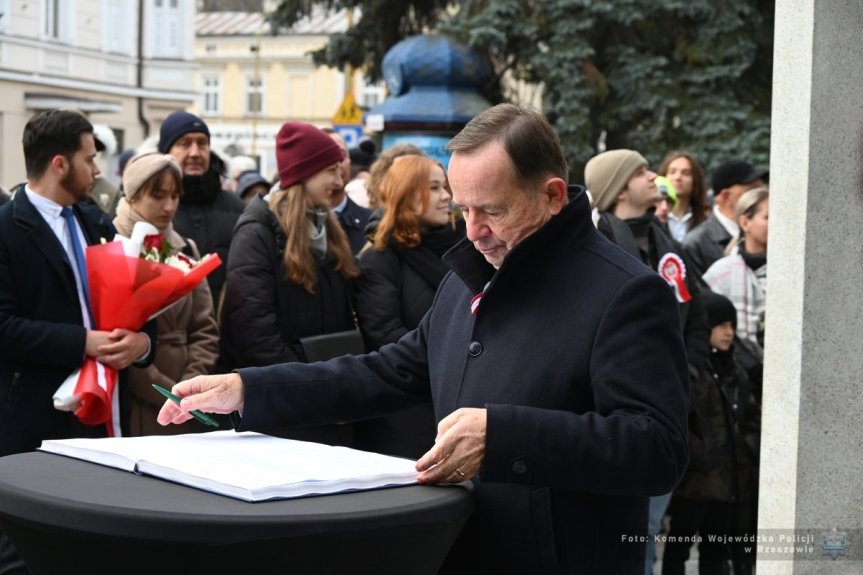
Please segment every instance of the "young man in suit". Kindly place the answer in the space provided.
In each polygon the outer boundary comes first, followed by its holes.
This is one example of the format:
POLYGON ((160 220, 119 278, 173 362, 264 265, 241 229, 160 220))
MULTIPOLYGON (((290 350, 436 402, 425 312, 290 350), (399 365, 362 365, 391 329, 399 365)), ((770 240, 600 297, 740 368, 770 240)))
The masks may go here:
MULTIPOLYGON (((23 142, 27 179, 11 201, 0 207, 0 350, 0 456, 35 450, 43 439, 105 436, 106 425, 87 426, 71 413, 54 409, 52 396, 61 383, 89 356, 120 370, 139 360, 142 366, 152 359, 152 347, 147 334, 119 329, 109 332, 96 329, 91 319, 84 261, 78 262, 85 246, 112 239, 115 229, 97 207, 84 203, 99 171, 94 161, 97 154, 92 125, 78 112, 54 110, 35 115, 25 127, 23 142)), ((0 573, 27 573, 11 542, 0 532, 0 573)))

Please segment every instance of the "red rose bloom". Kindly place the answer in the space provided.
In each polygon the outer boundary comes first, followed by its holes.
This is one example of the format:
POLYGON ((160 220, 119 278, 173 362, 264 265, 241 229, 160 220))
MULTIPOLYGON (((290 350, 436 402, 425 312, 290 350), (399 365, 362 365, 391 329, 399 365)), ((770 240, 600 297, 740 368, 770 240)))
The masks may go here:
POLYGON ((151 250, 155 250, 157 253, 161 253, 163 245, 163 237, 159 234, 154 234, 152 235, 148 235, 144 237, 143 244, 144 249, 147 253, 151 250))

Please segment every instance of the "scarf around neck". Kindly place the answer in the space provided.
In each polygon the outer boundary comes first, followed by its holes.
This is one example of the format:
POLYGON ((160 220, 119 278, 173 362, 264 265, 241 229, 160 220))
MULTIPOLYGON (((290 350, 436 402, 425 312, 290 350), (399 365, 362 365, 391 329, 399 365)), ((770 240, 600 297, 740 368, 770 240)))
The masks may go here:
POLYGON ((742 242, 738 246, 738 252, 746 264, 751 270, 755 271, 766 265, 767 257, 767 252, 757 253, 750 253, 746 251, 742 242))
POLYGON ((221 182, 221 177, 218 171, 216 171, 212 165, 207 172, 200 176, 183 175, 183 194, 179 202, 184 205, 207 205, 212 203, 218 198, 218 194, 222 193, 221 182))
POLYGON ((409 248, 401 245, 390 239, 389 245, 395 252, 401 262, 416 271, 428 284, 436 289, 450 268, 441 259, 443 255, 459 241, 465 237, 465 227, 463 219, 458 221, 454 230, 450 225, 441 226, 421 233, 420 245, 415 248, 409 248))
POLYGON ((328 244, 327 246, 326 223, 328 213, 325 209, 317 208, 309 213, 309 227, 311 243, 311 248, 314 254, 320 259, 324 259, 327 254, 328 244))
MULTIPOLYGON (((138 214, 123 196, 119 201, 117 208, 117 214, 113 221, 114 226, 119 234, 126 237, 130 237, 135 223, 148 221, 138 214)), ((166 229, 160 230, 160 234, 169 242, 174 249, 181 250, 186 246, 186 242, 183 237, 174 231, 172 224, 169 224, 166 229)))

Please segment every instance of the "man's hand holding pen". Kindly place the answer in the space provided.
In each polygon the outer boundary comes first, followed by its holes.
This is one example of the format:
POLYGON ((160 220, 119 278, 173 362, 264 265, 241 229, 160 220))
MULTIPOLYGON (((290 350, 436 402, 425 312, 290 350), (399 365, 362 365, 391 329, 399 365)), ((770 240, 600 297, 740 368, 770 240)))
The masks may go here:
POLYGON ((243 382, 238 373, 229 374, 208 376, 198 376, 174 385, 171 391, 182 399, 180 406, 169 400, 164 404, 158 415, 157 420, 161 425, 179 424, 189 420, 193 417, 189 412, 195 410, 204 412, 225 414, 243 410, 243 382))

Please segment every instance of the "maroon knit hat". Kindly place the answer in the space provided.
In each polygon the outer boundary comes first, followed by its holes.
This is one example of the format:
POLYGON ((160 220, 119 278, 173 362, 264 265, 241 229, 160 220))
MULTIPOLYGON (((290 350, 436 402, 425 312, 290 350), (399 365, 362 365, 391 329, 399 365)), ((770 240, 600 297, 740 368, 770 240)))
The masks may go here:
POLYGON ((320 171, 334 164, 341 162, 343 158, 343 151, 333 140, 329 135, 312 125, 300 122, 287 122, 281 128, 276 137, 276 157, 281 189, 286 189, 295 184, 301 182, 320 171))

